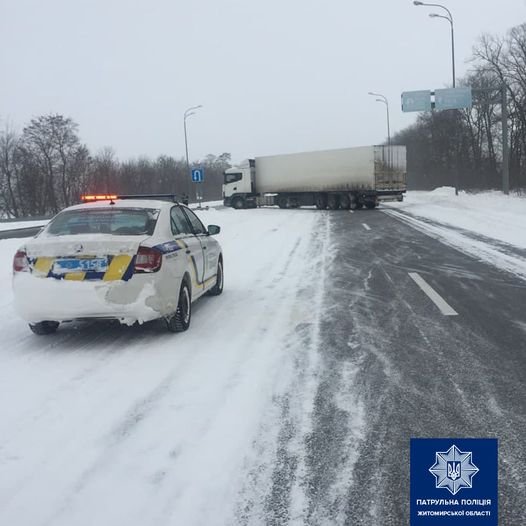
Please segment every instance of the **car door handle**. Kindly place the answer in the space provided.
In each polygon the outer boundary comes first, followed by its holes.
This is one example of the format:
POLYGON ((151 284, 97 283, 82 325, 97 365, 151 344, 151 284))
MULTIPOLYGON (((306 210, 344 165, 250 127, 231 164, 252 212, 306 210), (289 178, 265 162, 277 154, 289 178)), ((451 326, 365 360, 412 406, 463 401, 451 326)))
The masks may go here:
POLYGON ((204 246, 202 247, 204 251, 205 250, 207 249, 207 246, 204 246))
POLYGON ((189 250, 186 250, 186 254, 191 254, 191 250, 187 249, 189 250))

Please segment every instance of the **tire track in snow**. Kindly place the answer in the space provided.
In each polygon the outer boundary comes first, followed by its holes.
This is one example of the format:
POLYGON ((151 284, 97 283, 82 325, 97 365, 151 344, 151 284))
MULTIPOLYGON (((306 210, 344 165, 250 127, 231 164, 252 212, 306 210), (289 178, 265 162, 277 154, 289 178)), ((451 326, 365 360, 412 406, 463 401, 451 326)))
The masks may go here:
MULTIPOLYGON (((245 326, 243 332, 237 337, 239 341, 233 342, 236 347, 245 348, 256 347, 266 354, 270 353, 277 335, 288 332, 288 316, 292 299, 294 302, 295 290, 300 277, 297 271, 301 266, 306 247, 307 240, 298 238, 290 248, 286 257, 279 261, 278 267, 275 258, 271 258, 259 280, 259 288, 268 289, 277 291, 275 295, 276 301, 271 304, 264 305, 261 314, 254 320, 252 326, 245 326)), ((194 501, 185 488, 181 488, 171 500, 167 500, 168 504, 158 518, 159 523, 165 523, 177 516, 188 514, 188 504, 194 501), (183 510, 177 509, 182 506, 183 510)), ((246 353, 242 360, 236 364, 236 369, 230 377, 227 384, 232 391, 238 388, 243 381, 240 373, 254 368, 250 363, 254 358, 246 353)), ((209 432, 213 432, 212 424, 215 419, 213 414, 204 424, 197 435, 205 436, 209 432)), ((275 384, 279 382, 279 378, 271 381, 273 385, 266 396, 272 396, 272 392, 276 389, 275 384)), ((169 473, 162 482, 166 486, 170 481, 169 473)), ((280 349, 274 349, 275 361, 279 356, 280 349)), ((286 363, 282 363, 280 373, 287 369, 286 363)), ((206 524, 205 518, 197 520, 198 524, 206 524)), ((228 398, 228 392, 224 391, 224 398, 228 398)), ((172 471, 177 469, 175 465, 172 471)))
POLYGON ((298 296, 303 308, 284 342, 285 351, 290 355, 289 371, 276 387, 272 404, 267 408, 257 440, 253 444, 254 453, 247 463, 247 481, 238 504, 235 523, 243 525, 270 524, 287 524, 291 521, 301 521, 308 515, 309 501, 309 470, 306 446, 312 431, 312 415, 315 395, 319 381, 318 374, 319 358, 318 354, 321 305, 326 278, 325 271, 329 248, 329 213, 320 214, 320 225, 315 228, 309 243, 309 250, 304 256, 303 265, 297 270, 302 273, 298 283, 298 296))

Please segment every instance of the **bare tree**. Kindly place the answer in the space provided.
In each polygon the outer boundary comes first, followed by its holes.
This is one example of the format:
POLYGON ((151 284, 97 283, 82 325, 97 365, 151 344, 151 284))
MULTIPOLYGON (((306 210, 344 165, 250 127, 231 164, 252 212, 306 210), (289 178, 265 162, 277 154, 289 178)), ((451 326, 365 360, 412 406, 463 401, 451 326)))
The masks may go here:
POLYGON ((10 216, 19 217, 19 208, 17 195, 18 168, 16 160, 16 154, 19 138, 17 134, 7 125, 2 133, 0 133, 0 195, 2 202, 0 205, 0 211, 10 216))
POLYGON ((24 152, 25 157, 31 157, 32 161, 33 178, 35 182, 42 190, 43 202, 41 207, 47 212, 57 213, 59 209, 72 203, 74 188, 79 185, 75 180, 75 175, 78 175, 80 158, 87 162, 88 158, 86 146, 81 145, 77 133, 77 125, 71 118, 65 118, 61 115, 54 114, 37 117, 31 120, 28 126, 24 128, 21 140, 21 148, 24 152), (75 165, 77 174, 72 169, 75 165))

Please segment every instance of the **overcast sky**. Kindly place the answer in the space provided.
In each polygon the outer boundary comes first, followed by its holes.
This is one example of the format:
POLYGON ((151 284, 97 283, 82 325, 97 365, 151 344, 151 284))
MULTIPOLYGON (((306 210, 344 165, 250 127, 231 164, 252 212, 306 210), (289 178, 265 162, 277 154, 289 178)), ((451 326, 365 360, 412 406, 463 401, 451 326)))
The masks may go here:
MULTIPOLYGON (((184 156, 183 113, 186 108, 200 104, 204 107, 188 120, 190 155, 195 160, 209 153, 231 152, 234 162, 250 156, 381 143, 386 135, 385 107, 366 94, 374 90, 387 96, 391 105, 391 128, 393 132, 413 122, 416 114, 402 114, 400 106, 401 91, 440 88, 451 83, 450 33, 448 21, 427 17, 437 9, 413 6, 411 0, 109 0, 0 0, 0 120, 21 129, 31 117, 51 112, 70 116, 78 123, 81 138, 93 152, 110 145, 121 159, 162 154, 184 156)), ((503 35, 509 28, 526 21, 526 0, 447 0, 455 21, 457 77, 464 75, 474 42, 484 32, 503 35)))

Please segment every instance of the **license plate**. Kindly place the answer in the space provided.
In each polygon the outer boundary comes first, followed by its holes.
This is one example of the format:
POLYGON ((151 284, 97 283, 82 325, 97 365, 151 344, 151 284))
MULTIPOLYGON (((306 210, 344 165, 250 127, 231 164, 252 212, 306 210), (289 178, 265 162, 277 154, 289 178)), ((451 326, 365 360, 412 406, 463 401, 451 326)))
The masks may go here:
POLYGON ((56 274, 62 274, 72 272, 87 272, 91 271, 98 272, 105 272, 108 266, 107 258, 85 258, 83 259, 67 258, 56 260, 53 267, 53 272, 56 274))

